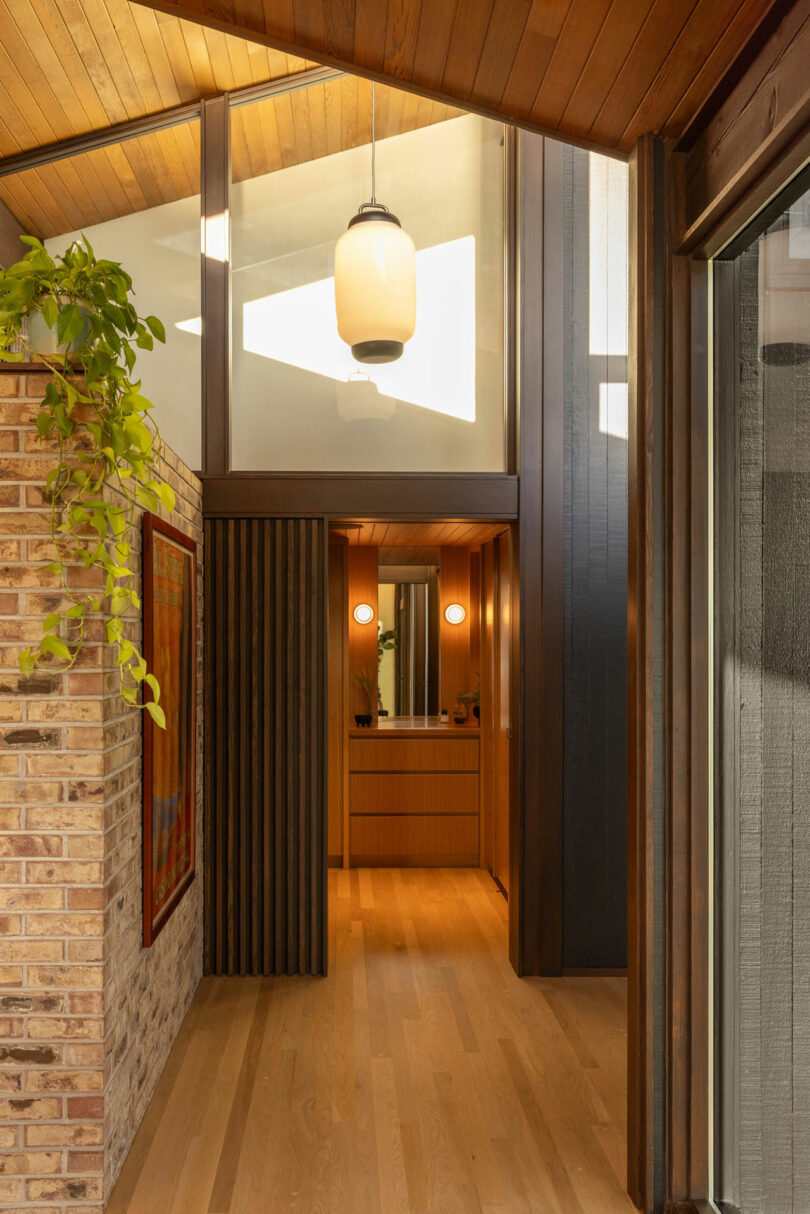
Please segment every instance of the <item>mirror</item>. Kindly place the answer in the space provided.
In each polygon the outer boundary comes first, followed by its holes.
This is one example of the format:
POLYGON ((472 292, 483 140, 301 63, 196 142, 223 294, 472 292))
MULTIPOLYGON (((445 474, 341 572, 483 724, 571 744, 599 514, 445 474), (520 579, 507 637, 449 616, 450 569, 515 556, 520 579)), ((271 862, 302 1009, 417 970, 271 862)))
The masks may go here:
POLYGON ((436 716, 439 710, 439 619, 438 564, 386 564, 381 561, 378 567, 378 715, 391 717, 436 716))

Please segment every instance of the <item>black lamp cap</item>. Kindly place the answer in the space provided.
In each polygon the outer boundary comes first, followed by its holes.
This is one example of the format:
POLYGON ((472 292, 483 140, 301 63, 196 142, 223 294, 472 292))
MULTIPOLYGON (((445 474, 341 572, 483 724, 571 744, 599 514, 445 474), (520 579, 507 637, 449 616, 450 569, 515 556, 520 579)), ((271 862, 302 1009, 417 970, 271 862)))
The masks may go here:
POLYGON ((392 223, 398 227, 402 227, 399 219, 382 204, 370 203, 363 203, 357 213, 349 220, 348 229, 361 222, 372 221, 383 221, 392 223))

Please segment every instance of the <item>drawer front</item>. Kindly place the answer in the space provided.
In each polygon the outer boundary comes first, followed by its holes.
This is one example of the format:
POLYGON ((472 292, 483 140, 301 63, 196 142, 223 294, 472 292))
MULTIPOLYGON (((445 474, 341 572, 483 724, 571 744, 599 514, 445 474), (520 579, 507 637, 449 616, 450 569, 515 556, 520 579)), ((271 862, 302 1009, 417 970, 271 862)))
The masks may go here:
POLYGON ((479 767, 479 738, 437 738, 411 739, 406 738, 349 738, 349 771, 409 772, 422 771, 438 772, 455 771, 477 772, 479 767))
POLYGON ((372 865, 397 866, 405 865, 422 866, 477 866, 479 861, 479 824, 477 815, 431 816, 388 816, 352 817, 350 826, 351 862, 355 866, 372 865))
POLYGON ((479 809, 479 778, 477 774, 457 773, 372 773, 351 773, 349 802, 351 814, 477 814, 479 809))

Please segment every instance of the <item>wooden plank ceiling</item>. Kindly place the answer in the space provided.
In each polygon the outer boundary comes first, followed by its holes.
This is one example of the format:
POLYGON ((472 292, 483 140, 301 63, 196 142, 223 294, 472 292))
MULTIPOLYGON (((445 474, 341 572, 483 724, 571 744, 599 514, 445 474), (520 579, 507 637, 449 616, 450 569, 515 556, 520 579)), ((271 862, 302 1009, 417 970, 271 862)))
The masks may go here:
POLYGON ((330 524, 330 530, 345 534, 350 546, 377 546, 381 551, 396 561, 404 549, 409 553, 408 561, 402 556, 402 563, 428 563, 433 559, 430 554, 443 546, 452 546, 476 548, 507 529, 508 525, 502 522, 493 522, 462 520, 440 520, 427 522, 370 522, 341 524, 337 522, 330 524), (424 558, 416 559, 420 551, 426 553, 424 558))
MULTIPOLYGON (((0 198, 27 231, 42 237, 54 236, 200 193, 200 148, 199 121, 190 122, 5 177, 0 178, 0 198)), ((368 143, 371 135, 371 81, 353 76, 346 76, 236 108, 232 112, 233 180, 238 181, 368 143)), ((459 110, 382 85, 377 90, 376 132, 381 139, 458 115, 459 110)), ((230 53, 233 43, 244 49, 251 44, 159 14, 147 14, 163 27, 172 25, 183 38, 192 30, 230 53)), ((264 61, 254 66, 272 80, 312 65, 257 47, 264 61)), ((241 71, 217 76, 218 88, 229 90, 250 82, 241 71)), ((145 11, 119 0, 132 13, 145 11)))
POLYGON ((142 0, 150 6, 222 29, 232 29, 270 45, 426 92, 429 96, 616 152, 628 152, 639 135, 650 132, 680 139, 772 8, 785 8, 778 0, 360 0, 347 4, 332 0, 215 0, 142 0))

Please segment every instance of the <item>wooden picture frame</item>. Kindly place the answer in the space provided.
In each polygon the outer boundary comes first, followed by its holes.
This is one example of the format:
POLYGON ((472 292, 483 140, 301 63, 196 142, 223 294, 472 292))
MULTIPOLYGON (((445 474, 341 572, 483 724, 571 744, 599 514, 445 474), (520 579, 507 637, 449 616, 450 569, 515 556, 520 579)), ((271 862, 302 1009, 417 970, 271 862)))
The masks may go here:
POLYGON ((160 702, 166 716, 166 730, 160 729, 145 710, 143 714, 143 836, 142 859, 143 887, 143 946, 150 947, 179 904, 195 877, 196 815, 196 691, 197 635, 196 592, 196 542, 153 514, 145 513, 143 523, 143 653, 149 669, 157 676, 161 689, 160 702))

